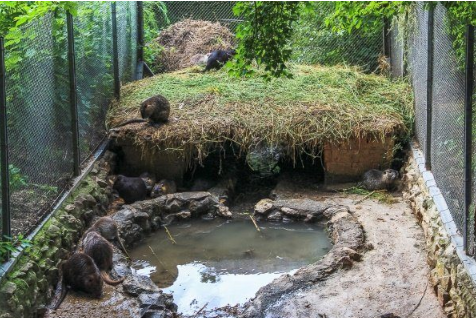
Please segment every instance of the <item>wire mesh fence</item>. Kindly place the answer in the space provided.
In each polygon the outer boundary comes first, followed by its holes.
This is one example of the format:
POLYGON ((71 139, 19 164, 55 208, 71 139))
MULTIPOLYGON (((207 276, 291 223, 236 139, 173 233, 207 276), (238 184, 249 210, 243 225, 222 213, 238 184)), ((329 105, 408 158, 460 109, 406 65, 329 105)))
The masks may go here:
MULTIPOLYGON (((465 237, 465 247, 468 255, 474 255, 475 240, 474 229, 474 206, 470 207, 471 202, 465 202, 465 168, 467 164, 465 160, 465 96, 466 92, 465 73, 465 62, 457 58, 456 50, 453 37, 449 35, 448 23, 445 6, 438 4, 432 10, 421 3, 417 3, 415 10, 415 24, 410 37, 396 42, 392 41, 391 52, 400 52, 403 44, 409 48, 403 51, 407 56, 403 58, 403 64, 392 60, 392 65, 395 69, 391 72, 396 76, 402 76, 401 68, 407 58, 410 78, 414 89, 415 107, 415 126, 416 138, 421 148, 426 155, 437 184, 448 206, 459 233, 465 237)), ((398 28, 393 27, 392 32, 392 37, 397 37, 398 28)), ((473 199, 476 183, 475 175, 473 172, 473 199)))
MULTIPOLYGON (((9 166, 10 213, 11 235, 29 234, 50 210, 56 200, 69 185, 73 174, 73 130, 70 94, 70 84, 67 19, 65 11, 57 10, 22 26, 20 32, 22 40, 8 42, 5 48, 6 80, 6 97, 9 166)), ((113 89, 114 83, 112 44, 112 22, 111 3, 101 2, 78 3, 77 15, 73 17, 76 73, 76 83, 79 129, 79 151, 81 160, 85 160, 100 144, 106 133, 104 124, 107 107, 114 94, 113 89)), ((121 29, 117 36, 121 53, 118 59, 121 67, 120 76, 123 84, 133 80, 137 59, 137 2, 118 2, 119 12, 117 22, 121 29)), ((2 229, 2 236, 8 234, 2 229)))

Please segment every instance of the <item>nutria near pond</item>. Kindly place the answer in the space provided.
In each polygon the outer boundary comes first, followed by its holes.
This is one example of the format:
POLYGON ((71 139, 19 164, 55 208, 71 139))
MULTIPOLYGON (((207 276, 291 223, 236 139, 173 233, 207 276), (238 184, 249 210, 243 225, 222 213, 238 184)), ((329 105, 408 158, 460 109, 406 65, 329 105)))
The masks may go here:
POLYGON ((160 196, 163 195, 175 193, 177 192, 177 188, 176 184, 173 180, 169 180, 163 179, 156 184, 152 190, 151 195, 152 199, 160 196))
POLYGON ((82 242, 84 253, 92 258, 97 266, 101 272, 101 276, 106 283, 110 285, 116 285, 124 281, 124 277, 120 279, 116 280, 112 280, 109 276, 107 272, 111 271, 113 267, 113 248, 111 244, 97 232, 93 231, 87 233, 83 239, 82 242))
POLYGON ((383 190, 385 189, 390 190, 394 188, 395 182, 399 176, 398 171, 391 169, 387 169, 383 171, 372 169, 364 173, 362 182, 362 186, 366 189, 370 191, 379 190, 383 190))
POLYGON ((211 52, 211 53, 208 58, 206 67, 205 68, 203 72, 210 71, 208 70, 214 69, 218 70, 229 60, 236 54, 236 51, 233 49, 229 50, 218 50, 211 52))
POLYGON ((124 199, 125 203, 128 204, 146 199, 147 193, 147 188, 142 178, 138 177, 127 177, 122 175, 118 175, 113 185, 113 189, 117 191, 120 197, 124 199))
POLYGON ((79 252, 72 255, 68 260, 63 262, 60 266, 60 275, 61 273, 59 288, 60 296, 56 304, 52 305, 51 309, 57 309, 64 299, 69 288, 75 291, 81 291, 91 295, 97 298, 101 297, 102 294, 103 280, 101 276, 100 271, 92 258, 84 253, 79 252))
POLYGON ((147 190, 147 193, 149 196, 156 182, 156 178, 151 174, 147 172, 144 172, 139 176, 144 182, 146 186, 147 190))
POLYGON ((98 219, 86 232, 83 237, 83 238, 90 232, 96 232, 110 242, 117 245, 125 254, 129 259, 131 259, 120 238, 117 224, 111 217, 105 216, 98 219))

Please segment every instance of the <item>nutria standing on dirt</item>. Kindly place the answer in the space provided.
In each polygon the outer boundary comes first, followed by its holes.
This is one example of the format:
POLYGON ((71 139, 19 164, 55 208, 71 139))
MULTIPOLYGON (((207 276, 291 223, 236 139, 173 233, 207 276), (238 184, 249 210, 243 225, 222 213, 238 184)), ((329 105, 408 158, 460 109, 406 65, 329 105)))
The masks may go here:
POLYGON ((233 49, 229 50, 218 50, 211 52, 210 56, 208 57, 207 64, 203 72, 210 71, 208 70, 214 69, 218 70, 229 60, 236 54, 236 51, 233 49))
POLYGON ((173 180, 169 180, 163 179, 156 184, 152 190, 151 195, 152 199, 160 196, 163 195, 175 193, 177 192, 177 188, 176 184, 173 180))
POLYGON ((109 285, 116 285, 124 281, 124 277, 118 280, 112 280, 109 276, 107 272, 111 271, 113 267, 113 248, 111 244, 97 232, 93 231, 87 233, 83 239, 82 242, 84 253, 92 258, 99 269, 100 270, 102 279, 109 285))
POLYGON ((140 109, 141 115, 143 119, 148 119, 152 123, 158 123, 167 122, 169 117, 170 111, 170 105, 167 99, 161 95, 156 95, 149 98, 141 103, 140 109))
POLYGON ((109 241, 117 245, 125 254, 129 259, 131 259, 121 240, 119 236, 117 223, 110 217, 105 216, 98 219, 86 232, 83 237, 83 238, 90 232, 96 232, 109 241))
POLYGON ((101 297, 102 293, 103 281, 100 272, 93 259, 84 253, 74 253, 68 260, 63 262, 60 266, 60 275, 61 273, 59 288, 60 296, 56 304, 52 305, 51 309, 57 309, 64 299, 69 288, 76 291, 81 291, 91 295, 97 298, 101 297))
POLYGON ((140 201, 146 199, 147 193, 147 188, 142 178, 138 177, 127 177, 122 175, 118 175, 113 185, 113 189, 117 191, 120 197, 123 198, 126 204, 130 204, 136 201, 140 201))
POLYGON ((394 186, 394 184, 399 175, 397 171, 392 169, 387 169, 383 171, 372 169, 364 173, 362 182, 362 186, 366 189, 370 191, 379 190, 391 190, 394 186))

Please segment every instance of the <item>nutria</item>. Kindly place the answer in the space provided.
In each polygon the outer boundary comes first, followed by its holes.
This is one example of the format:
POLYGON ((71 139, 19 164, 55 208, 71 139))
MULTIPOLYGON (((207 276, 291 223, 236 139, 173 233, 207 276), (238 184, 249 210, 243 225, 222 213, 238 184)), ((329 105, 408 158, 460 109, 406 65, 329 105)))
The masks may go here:
POLYGON ((383 189, 391 190, 394 186, 395 181, 398 177, 398 171, 391 169, 387 169, 383 171, 372 169, 364 173, 362 182, 362 186, 366 189, 370 191, 379 190, 385 190, 383 189))
POLYGON ((146 186, 147 190, 147 195, 151 195, 150 194, 156 182, 156 178, 151 174, 147 172, 144 172, 139 176, 144 182, 146 186))
POLYGON ((82 241, 83 249, 85 254, 90 256, 94 261, 101 273, 101 276, 106 283, 110 285, 116 285, 124 281, 124 277, 118 280, 112 280, 107 273, 113 269, 113 248, 111 244, 97 232, 91 231, 85 235, 82 241))
POLYGON ((142 119, 135 118, 126 121, 120 124, 113 127, 113 129, 125 126, 134 123, 148 122, 152 124, 156 124, 160 123, 167 122, 169 117, 170 111, 170 104, 164 96, 160 95, 156 95, 147 99, 141 103, 140 107, 140 111, 142 119))
POLYGON ((147 188, 142 178, 138 177, 127 177, 122 175, 118 175, 113 185, 113 189, 117 191, 120 197, 124 199, 125 203, 128 204, 146 199, 147 193, 147 188))
POLYGON ((171 180, 162 179, 156 184, 152 190, 151 195, 152 199, 160 196, 163 195, 175 193, 177 191, 177 187, 175 181, 171 180))
POLYGON ((170 105, 167 99, 161 95, 156 95, 149 98, 141 103, 140 109, 141 115, 143 119, 148 119, 152 123, 158 123, 167 122, 169 117, 170 111, 170 105))
POLYGON ((213 181, 208 179, 200 178, 196 178, 198 179, 195 179, 190 190, 191 191, 206 191, 216 185, 216 182, 213 181))
POLYGON ((129 259, 131 259, 119 236, 117 223, 110 217, 105 216, 98 219, 84 234, 83 238, 90 232, 96 232, 109 241, 117 245, 125 254, 129 259))
POLYGON ((218 50, 211 52, 210 56, 208 57, 207 64, 203 72, 210 71, 208 70, 214 69, 218 70, 229 60, 236 54, 236 51, 233 49, 229 50, 218 50))
POLYGON ((59 292, 60 296, 56 304, 52 305, 51 309, 57 309, 66 296, 68 289, 84 292, 93 296, 93 297, 100 298, 102 294, 103 281, 100 272, 93 259, 84 253, 79 252, 74 254, 66 261, 62 262, 59 268, 60 273, 59 292))

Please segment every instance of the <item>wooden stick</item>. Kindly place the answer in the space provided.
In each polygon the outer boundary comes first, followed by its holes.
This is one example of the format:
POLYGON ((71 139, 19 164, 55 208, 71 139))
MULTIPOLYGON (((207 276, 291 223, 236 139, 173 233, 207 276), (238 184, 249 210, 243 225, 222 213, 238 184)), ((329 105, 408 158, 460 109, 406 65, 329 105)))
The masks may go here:
POLYGON ((250 220, 251 219, 254 225, 258 232, 262 232, 261 231, 254 218, 251 214, 250 216, 250 220))
POLYGON ((198 317, 198 316, 208 304, 208 301, 201 309, 197 311, 193 317, 193 318, 198 317))
POLYGON ((366 195, 361 199, 354 202, 354 204, 358 204, 362 202, 371 196, 376 193, 383 193, 387 191, 385 190, 375 190, 371 192, 366 195))
POLYGON ((172 243, 173 244, 177 244, 175 240, 174 239, 166 226, 164 226, 165 229, 168 236, 172 243))

